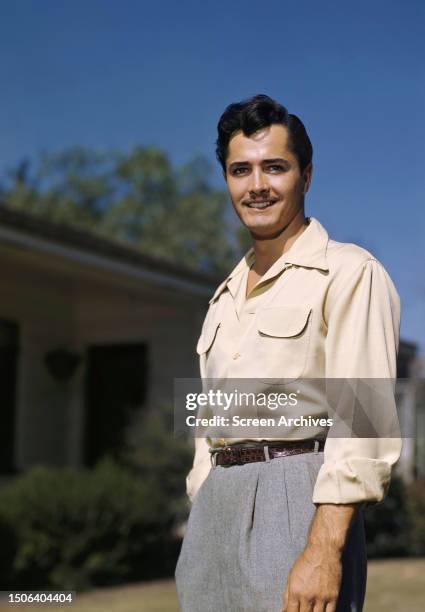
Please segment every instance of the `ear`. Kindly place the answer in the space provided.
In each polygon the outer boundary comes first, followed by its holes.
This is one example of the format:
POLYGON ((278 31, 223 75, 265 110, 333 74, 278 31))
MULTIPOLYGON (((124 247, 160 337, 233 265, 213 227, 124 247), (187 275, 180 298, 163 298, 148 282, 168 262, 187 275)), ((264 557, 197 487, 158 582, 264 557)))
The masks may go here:
POLYGON ((303 194, 306 194, 310 186, 312 178, 313 170, 313 166, 311 162, 304 170, 303 173, 304 184, 303 189, 303 194))

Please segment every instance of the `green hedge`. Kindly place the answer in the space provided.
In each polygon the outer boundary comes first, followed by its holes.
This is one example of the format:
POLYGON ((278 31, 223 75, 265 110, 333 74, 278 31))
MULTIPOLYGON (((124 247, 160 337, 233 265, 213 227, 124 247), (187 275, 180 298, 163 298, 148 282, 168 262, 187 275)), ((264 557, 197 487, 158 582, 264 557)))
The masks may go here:
POLYGON ((406 487, 399 478, 393 477, 387 496, 383 502, 367 508, 365 512, 365 520, 368 554, 369 558, 425 555, 425 481, 417 481, 406 487))
POLYGON ((2 542, 0 561, 2 565, 2 588, 58 587, 73 589, 84 589, 92 586, 166 575, 173 571, 178 545, 171 537, 174 515, 160 487, 153 487, 128 470, 109 460, 103 460, 94 471, 79 472, 68 469, 50 469, 38 466, 0 492, 0 531, 2 542))
POLYGON ((163 406, 144 414, 128 433, 126 443, 117 459, 105 458, 92 470, 55 469, 41 466, 35 467, 0 490, 0 585, 1 589, 50 587, 73 589, 84 589, 94 586, 173 575, 181 541, 173 536, 174 528, 187 517, 188 505, 185 493, 185 477, 192 463, 193 451, 187 440, 172 437, 172 408, 163 406))
POLYGON ((425 480, 419 480, 408 486, 406 490, 406 504, 409 515, 411 519, 409 533, 409 538, 410 552, 415 555, 425 555, 425 480))
POLYGON ((14 576, 13 565, 17 547, 17 543, 14 531, 9 524, 5 522, 1 517, 0 519, 0 590, 6 590, 9 588, 13 588, 14 584, 14 576))

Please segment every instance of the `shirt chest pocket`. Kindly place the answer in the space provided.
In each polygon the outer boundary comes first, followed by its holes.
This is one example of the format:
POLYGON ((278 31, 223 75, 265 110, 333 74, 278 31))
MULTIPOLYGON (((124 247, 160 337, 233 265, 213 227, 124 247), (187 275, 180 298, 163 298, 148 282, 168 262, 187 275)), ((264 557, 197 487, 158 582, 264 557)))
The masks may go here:
POLYGON ((258 310, 256 318, 257 334, 254 347, 257 364, 256 369, 258 373, 255 377, 271 384, 285 384, 301 377, 306 367, 311 331, 312 308, 306 307, 271 307, 258 310))
POLYGON ((217 320, 212 323, 209 322, 207 325, 205 325, 199 338, 197 343, 196 350, 199 355, 207 354, 211 347, 217 334, 218 329, 221 325, 220 321, 217 320))
POLYGON ((209 358, 207 367, 207 358, 209 355, 210 351, 213 346, 221 325, 221 323, 218 319, 213 322, 208 321, 204 326, 201 335, 198 340, 196 350, 200 358, 200 370, 201 378, 212 378, 215 376, 214 371, 211 367, 209 358))

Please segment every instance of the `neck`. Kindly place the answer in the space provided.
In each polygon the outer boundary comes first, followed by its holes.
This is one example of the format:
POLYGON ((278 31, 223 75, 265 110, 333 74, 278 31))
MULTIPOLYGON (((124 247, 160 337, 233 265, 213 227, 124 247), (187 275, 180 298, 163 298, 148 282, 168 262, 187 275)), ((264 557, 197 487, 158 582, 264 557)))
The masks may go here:
POLYGON ((251 234, 252 244, 255 254, 255 260, 253 268, 258 275, 264 275, 267 271, 281 255, 289 250, 297 239, 305 230, 308 225, 308 222, 302 209, 278 234, 269 238, 263 238, 255 236, 255 234, 251 234))

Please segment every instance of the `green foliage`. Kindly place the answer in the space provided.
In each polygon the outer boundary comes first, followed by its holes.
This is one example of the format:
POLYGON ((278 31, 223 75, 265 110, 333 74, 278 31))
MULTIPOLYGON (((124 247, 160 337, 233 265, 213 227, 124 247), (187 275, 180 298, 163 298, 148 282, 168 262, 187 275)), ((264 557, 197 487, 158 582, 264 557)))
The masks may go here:
POLYGON ((107 457, 92 470, 55 469, 42 466, 35 467, 0 491, 0 574, 3 588, 51 588, 83 589, 98 585, 110 584, 173 575, 180 544, 174 533, 175 527, 187 517, 188 506, 185 490, 185 477, 190 468, 194 453, 186 439, 173 437, 172 409, 165 406, 143 415, 138 423, 129 430, 126 445, 119 463, 107 457))
POLYGON ((365 512, 365 524, 368 554, 370 558, 380 557, 403 556, 409 554, 409 544, 408 540, 409 526, 409 517, 406 506, 406 497, 404 485, 400 478, 394 477, 391 482, 389 490, 383 502, 368 507, 365 512))
POLYGON ((199 156, 183 167, 174 169, 165 153, 152 147, 137 147, 129 153, 101 153, 76 146, 60 153, 43 156, 33 168, 26 160, 0 182, 0 197, 10 206, 46 217, 50 220, 75 226, 135 245, 144 252, 160 258, 219 275, 228 273, 240 253, 232 238, 228 218, 229 207, 226 193, 210 186, 211 165, 203 158, 199 156))
POLYGON ((409 485, 406 492, 406 502, 411 524, 409 542, 411 552, 416 555, 425 555, 425 480, 419 480, 409 485))
MULTIPOLYGON (((170 537, 174 518, 173 513, 159 483, 155 486, 106 458, 92 471, 79 472, 69 469, 54 469, 38 466, 0 491, 0 526, 10 542, 15 541, 11 576, 4 578, 6 587, 26 588, 45 587, 83 589, 94 585, 109 584, 170 574, 175 564, 178 544, 170 537)), ((1 559, 4 564, 5 551, 3 546, 1 559)))
POLYGON ((160 483, 161 492, 167 500, 169 511, 175 516, 176 521, 186 519, 188 507, 185 486, 185 478, 191 467, 193 459, 193 449, 185 437, 173 437, 173 417, 172 406, 163 406, 143 416, 127 434, 127 449, 123 459, 124 463, 137 473, 141 479, 154 489, 160 483))
POLYGON ((383 502, 370 507, 365 511, 365 523, 369 557, 388 557, 418 555, 425 555, 425 481, 416 481, 408 486, 404 485, 400 478, 394 477, 392 481, 387 495, 383 502))
POLYGON ((0 540, 1 544, 0 549, 0 590, 4 590, 11 589, 15 586, 14 583, 13 562, 17 546, 16 538, 13 530, 9 524, 0 516, 0 540))
POLYGON ((114 165, 114 155, 101 154, 78 146, 55 155, 43 155, 39 160, 34 171, 28 161, 22 162, 16 169, 9 173, 9 179, 1 181, 0 190, 2 198, 13 207, 44 216, 53 221, 73 225, 81 228, 94 229, 101 220, 105 211, 111 203, 114 195, 114 186, 112 172, 114 165))

